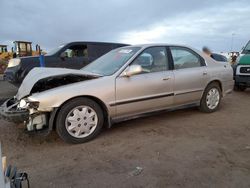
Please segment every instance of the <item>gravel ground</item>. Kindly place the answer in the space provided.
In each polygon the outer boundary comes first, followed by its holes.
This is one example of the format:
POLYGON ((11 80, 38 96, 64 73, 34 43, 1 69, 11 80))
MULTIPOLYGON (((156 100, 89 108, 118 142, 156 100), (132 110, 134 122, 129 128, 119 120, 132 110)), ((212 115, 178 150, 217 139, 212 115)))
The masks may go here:
MULTIPOLYGON (((92 141, 81 145, 69 145, 60 140, 54 132, 47 137, 41 136, 31 136, 24 133, 22 125, 17 125, 0 120, 0 139, 2 143, 4 155, 8 156, 8 162, 29 173, 31 183, 31 187, 38 188, 56 187, 60 188, 97 187, 177 187, 208 187, 229 188, 250 187, 250 90, 243 92, 236 92, 224 98, 220 110, 211 114, 205 114, 200 112, 195 108, 159 114, 153 116, 120 123, 108 130, 104 130, 99 137, 92 141)), ((0 82, 1 94, 5 97, 7 85, 0 82)))

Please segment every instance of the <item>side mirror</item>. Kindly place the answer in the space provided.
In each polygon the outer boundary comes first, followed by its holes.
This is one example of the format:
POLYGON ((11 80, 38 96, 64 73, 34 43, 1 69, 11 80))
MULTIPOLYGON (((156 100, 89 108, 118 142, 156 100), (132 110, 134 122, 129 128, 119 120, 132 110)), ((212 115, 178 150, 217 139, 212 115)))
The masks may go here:
POLYGON ((122 76, 130 77, 130 76, 142 73, 143 71, 142 67, 139 65, 132 65, 130 66, 123 72, 122 76))
POLYGON ((67 58, 68 57, 67 52, 63 52, 60 54, 60 58, 63 59, 67 58))

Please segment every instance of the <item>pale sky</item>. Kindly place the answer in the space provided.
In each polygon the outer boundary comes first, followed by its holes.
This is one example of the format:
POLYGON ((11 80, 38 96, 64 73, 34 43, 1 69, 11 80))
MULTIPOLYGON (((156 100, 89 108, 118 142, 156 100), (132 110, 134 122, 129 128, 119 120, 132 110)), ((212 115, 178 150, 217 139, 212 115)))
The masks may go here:
POLYGON ((120 42, 132 44, 145 43, 160 43, 185 44, 200 49, 206 45, 214 51, 218 52, 234 50, 240 50, 250 39, 250 21, 249 17, 250 5, 249 0, 240 0, 236 1, 228 0, 222 0, 218 1, 212 0, 203 1, 195 0, 177 0, 173 1, 165 0, 106 0, 102 1, 94 0, 11 0, 0 0, 0 10, 1 14, 0 21, 1 25, 0 30, 0 44, 8 44, 10 49, 14 40, 19 40, 32 41, 34 45, 38 43, 43 49, 48 50, 70 41, 95 41, 120 42))

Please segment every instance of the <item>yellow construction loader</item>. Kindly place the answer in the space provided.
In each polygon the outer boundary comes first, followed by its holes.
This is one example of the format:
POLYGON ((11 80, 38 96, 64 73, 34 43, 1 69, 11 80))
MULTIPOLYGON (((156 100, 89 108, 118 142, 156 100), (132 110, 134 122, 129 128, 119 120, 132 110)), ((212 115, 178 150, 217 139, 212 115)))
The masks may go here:
POLYGON ((15 41, 13 42, 14 44, 13 55, 17 57, 32 56, 36 56, 41 54, 41 50, 39 45, 36 45, 36 49, 34 52, 32 49, 32 42, 22 41, 15 41))
POLYGON ((12 58, 12 54, 14 54, 12 52, 8 52, 7 47, 7 45, 1 45, 0 43, 0 60, 7 60, 11 58, 12 58))
POLYGON ((6 69, 8 60, 12 58, 13 54, 12 52, 8 52, 7 47, 7 45, 1 45, 0 43, 0 74, 3 74, 4 70, 6 69))
POLYGON ((4 74, 3 73, 7 66, 8 60, 12 58, 28 56, 37 56, 41 54, 41 49, 39 45, 36 45, 36 48, 34 52, 32 49, 32 42, 24 41, 14 41, 14 47, 12 47, 11 51, 8 51, 7 46, 8 45, 1 45, 0 43, 0 74, 4 74))

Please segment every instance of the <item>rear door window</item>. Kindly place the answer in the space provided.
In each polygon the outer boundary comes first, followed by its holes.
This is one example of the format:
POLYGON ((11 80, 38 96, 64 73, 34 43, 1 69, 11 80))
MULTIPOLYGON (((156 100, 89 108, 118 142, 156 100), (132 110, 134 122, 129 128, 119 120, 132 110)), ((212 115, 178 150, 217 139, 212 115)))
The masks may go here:
POLYGON ((180 47, 170 47, 170 48, 172 55, 174 65, 174 69, 183 69, 188 68, 201 67, 202 65, 201 59, 198 55, 186 48, 180 47))

